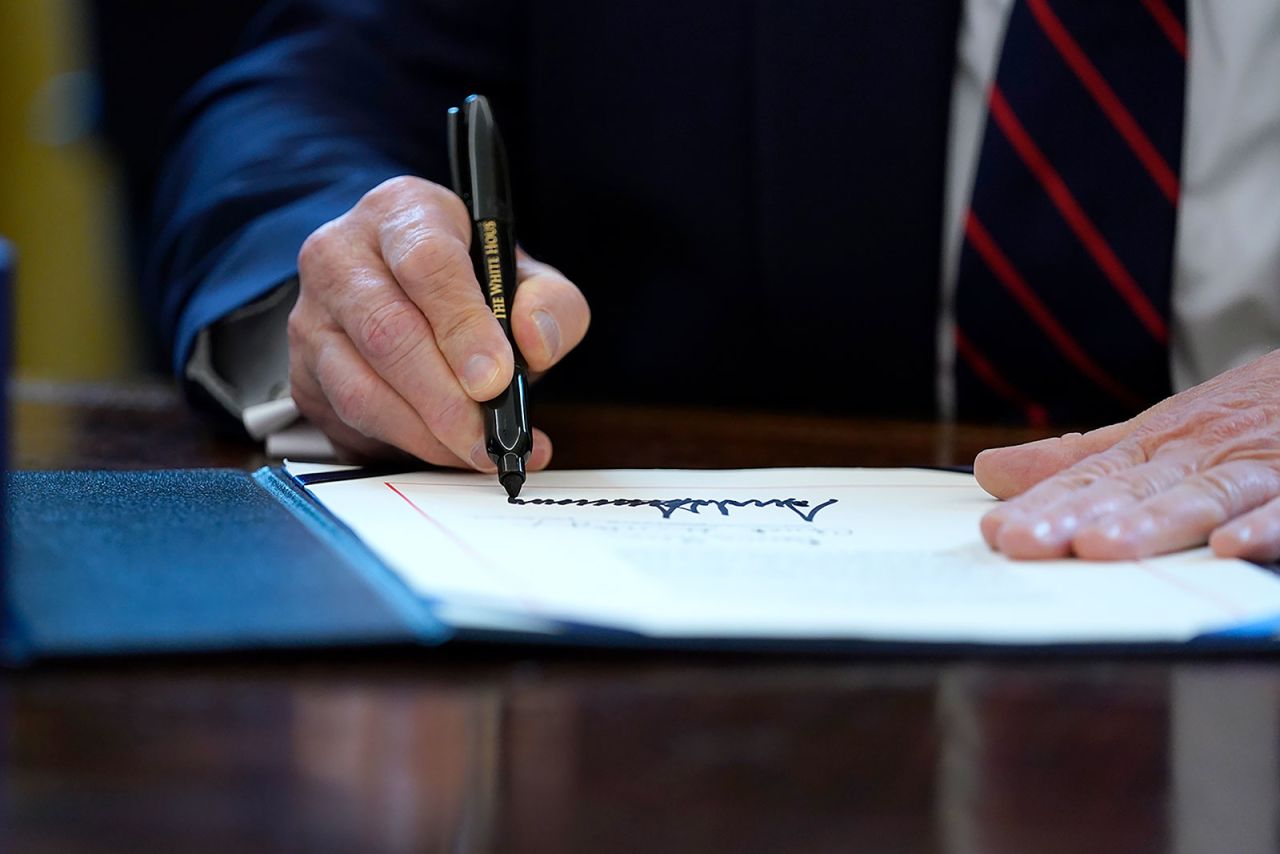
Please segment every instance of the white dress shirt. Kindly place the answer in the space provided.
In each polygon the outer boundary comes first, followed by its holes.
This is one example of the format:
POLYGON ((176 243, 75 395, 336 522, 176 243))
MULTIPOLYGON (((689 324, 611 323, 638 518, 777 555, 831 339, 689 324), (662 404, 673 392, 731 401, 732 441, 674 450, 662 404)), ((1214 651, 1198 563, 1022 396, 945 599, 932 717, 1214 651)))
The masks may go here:
MULTIPOLYGON (((1174 390, 1184 389, 1280 347, 1280 3, 1275 0, 1188 0, 1189 59, 1173 288, 1170 357, 1174 390)), ((995 74, 1006 22, 1016 0, 966 0, 957 45, 944 214, 941 316, 939 320, 938 397, 943 418, 954 414, 954 326, 950 308, 961 248, 963 215, 968 206, 986 119, 986 93, 995 74)), ((260 302, 261 310, 244 309, 200 334, 187 373, 244 420, 254 437, 273 434, 296 414, 274 400, 287 395, 287 355, 283 347, 287 305, 270 297, 260 302), (268 326, 282 346, 230 346, 230 341, 261 340, 268 326)))

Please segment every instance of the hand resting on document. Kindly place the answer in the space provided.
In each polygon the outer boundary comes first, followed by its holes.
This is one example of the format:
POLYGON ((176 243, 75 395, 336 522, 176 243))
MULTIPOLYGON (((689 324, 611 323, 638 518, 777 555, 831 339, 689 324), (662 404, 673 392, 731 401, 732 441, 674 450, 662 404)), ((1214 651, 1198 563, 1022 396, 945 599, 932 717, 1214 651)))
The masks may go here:
POLYGON ((1167 399, 1127 421, 1088 432, 984 451, 974 461, 975 474, 980 485, 995 497, 1009 499, 985 515, 980 526, 988 545, 1015 558, 1050 558, 1072 554, 1089 559, 1130 559, 1209 544, 1217 555, 1265 561, 1280 559, 1280 351, 1276 351, 1167 399))

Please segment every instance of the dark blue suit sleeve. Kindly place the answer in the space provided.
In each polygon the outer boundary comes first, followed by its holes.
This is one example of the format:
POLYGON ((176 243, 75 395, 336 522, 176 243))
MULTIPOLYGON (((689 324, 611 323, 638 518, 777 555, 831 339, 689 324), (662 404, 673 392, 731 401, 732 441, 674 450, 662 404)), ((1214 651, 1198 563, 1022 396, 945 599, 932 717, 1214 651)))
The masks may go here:
POLYGON ((509 97, 522 60, 520 10, 464 0, 295 0, 272 5, 258 22, 238 58, 211 73, 183 100, 155 206, 155 227, 142 297, 180 376, 198 330, 296 275, 296 254, 310 231, 350 209, 365 192, 391 176, 414 173, 446 184, 445 111, 471 91, 485 91, 501 101, 509 97))

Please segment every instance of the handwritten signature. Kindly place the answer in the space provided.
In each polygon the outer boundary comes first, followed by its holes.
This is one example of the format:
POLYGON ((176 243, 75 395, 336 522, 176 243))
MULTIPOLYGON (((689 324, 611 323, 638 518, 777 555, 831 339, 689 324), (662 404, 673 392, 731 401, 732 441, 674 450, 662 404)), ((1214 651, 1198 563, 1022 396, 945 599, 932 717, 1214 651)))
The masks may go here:
POLYGON ((509 498, 507 503, 518 505, 542 505, 591 507, 651 507, 659 510, 664 519, 669 519, 678 511, 686 511, 697 515, 702 508, 713 507, 724 516, 729 516, 731 508, 756 507, 760 508, 775 507, 790 510, 806 522, 812 523, 819 512, 838 501, 834 497, 810 508, 810 501, 792 498, 780 499, 749 499, 743 500, 723 499, 719 500, 690 498, 662 500, 616 498, 612 499, 591 499, 509 498))

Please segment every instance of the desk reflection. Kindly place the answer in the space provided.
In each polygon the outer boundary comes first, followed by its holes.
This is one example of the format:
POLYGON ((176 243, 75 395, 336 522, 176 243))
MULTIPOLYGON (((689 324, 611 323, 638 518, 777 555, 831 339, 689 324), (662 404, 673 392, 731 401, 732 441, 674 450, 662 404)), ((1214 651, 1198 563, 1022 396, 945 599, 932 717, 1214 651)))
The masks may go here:
POLYGON ((469 662, 427 656, 329 665, 320 681, 307 668, 165 665, 120 677, 99 671, 27 674, 7 683, 11 738, 6 777, 11 850, 99 850, 183 842, 182 850, 465 851, 902 851, 1001 852, 1276 851, 1280 686, 1273 668, 1260 664, 1116 664, 1025 662, 994 669, 980 663, 904 664, 636 661, 469 662))

